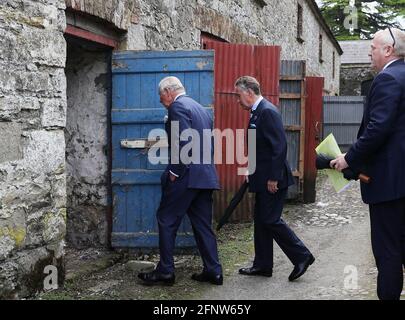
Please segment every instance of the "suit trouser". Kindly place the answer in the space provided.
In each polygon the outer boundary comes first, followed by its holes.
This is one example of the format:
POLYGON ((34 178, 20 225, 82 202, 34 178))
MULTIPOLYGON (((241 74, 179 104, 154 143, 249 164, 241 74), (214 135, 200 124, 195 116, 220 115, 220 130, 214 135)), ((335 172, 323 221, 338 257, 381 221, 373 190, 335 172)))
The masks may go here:
POLYGON ((405 265, 405 198, 376 204, 369 204, 371 227, 371 239, 373 252, 378 270, 377 285, 377 294, 380 300, 399 300, 403 287, 403 268, 405 265))
POLYGON ((255 257, 253 265, 258 268, 269 269, 273 269, 273 238, 289 259, 295 265, 301 263, 311 254, 304 244, 281 218, 285 198, 287 194, 287 188, 278 191, 274 194, 267 192, 262 192, 256 193, 254 221, 254 231, 255 257))
POLYGON ((222 274, 222 269, 219 261, 216 237, 212 230, 212 211, 213 201, 212 196, 213 190, 209 189, 190 189, 187 187, 188 183, 188 172, 186 175, 171 182, 168 178, 162 189, 162 198, 157 213, 157 218, 159 230, 159 239, 160 261, 157 267, 158 271, 164 273, 174 273, 174 261, 173 256, 177 231, 186 213, 190 220, 197 246, 203 262, 203 271, 218 274, 222 274))

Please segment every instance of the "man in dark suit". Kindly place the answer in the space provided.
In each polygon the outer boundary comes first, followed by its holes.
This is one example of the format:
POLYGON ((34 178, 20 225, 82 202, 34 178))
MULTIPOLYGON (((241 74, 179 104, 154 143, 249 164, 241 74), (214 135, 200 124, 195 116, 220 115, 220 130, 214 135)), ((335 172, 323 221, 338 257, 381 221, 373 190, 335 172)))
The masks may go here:
POLYGON ((371 180, 369 184, 361 183, 362 200, 369 205, 371 225, 371 237, 373 252, 378 270, 377 291, 379 299, 399 300, 403 286, 403 264, 405 267, 405 64, 404 60, 405 52, 405 33, 397 29, 389 28, 376 33, 371 45, 370 55, 373 67, 378 73, 371 86, 367 97, 362 121, 358 134, 358 139, 347 152, 331 162, 331 166, 340 171, 349 166, 353 168, 361 168, 362 172, 369 176, 371 180))
POLYGON ((235 84, 235 88, 239 103, 246 110, 252 112, 248 128, 256 130, 256 140, 248 143, 256 143, 256 154, 249 154, 249 162, 256 156, 256 165, 255 172, 250 172, 248 178, 250 192, 256 192, 254 218, 254 233, 255 255, 253 266, 249 268, 243 268, 238 271, 245 275, 258 275, 271 277, 273 269, 273 238, 295 267, 289 277, 290 282, 305 274, 307 268, 316 260, 302 242, 281 218, 285 198, 287 194, 288 186, 294 184, 292 173, 286 158, 287 152, 287 143, 280 113, 276 107, 261 96, 260 85, 256 79, 247 75, 238 79, 235 84))
POLYGON ((222 269, 219 260, 215 235, 212 230, 212 210, 213 202, 212 195, 214 189, 219 189, 219 184, 213 160, 212 144, 209 150, 204 150, 203 141, 204 131, 212 132, 213 126, 212 118, 208 110, 186 95, 183 85, 177 77, 166 77, 159 83, 160 101, 168 110, 168 119, 166 126, 172 156, 170 162, 162 176, 162 197, 157 213, 159 232, 159 238, 160 260, 155 270, 148 273, 141 273, 137 276, 148 284, 162 283, 172 285, 175 280, 173 254, 178 227, 186 214, 190 219, 196 241, 203 263, 203 271, 199 274, 193 274, 191 279, 202 282, 209 282, 221 286, 223 282, 222 269), (199 135, 187 141, 180 140, 180 135, 191 131, 199 135), (191 142, 192 147, 185 158, 182 149, 191 142), (199 150, 199 154, 193 154, 194 150, 199 150), (179 129, 171 130, 174 126, 179 129))

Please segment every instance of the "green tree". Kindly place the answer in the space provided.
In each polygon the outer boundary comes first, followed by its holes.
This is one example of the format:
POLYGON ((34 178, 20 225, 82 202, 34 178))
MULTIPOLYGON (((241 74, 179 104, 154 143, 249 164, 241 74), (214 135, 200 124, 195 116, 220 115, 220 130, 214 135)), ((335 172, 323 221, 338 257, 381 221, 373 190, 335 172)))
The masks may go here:
POLYGON ((349 8, 350 0, 321 0, 317 2, 326 21, 330 27, 333 33, 338 40, 362 39, 371 39, 376 31, 389 27, 394 27, 401 28, 398 19, 405 19, 405 0, 367 0, 363 1, 357 0, 353 1, 356 12, 349 8), (348 28, 348 25, 354 25, 351 17, 357 18, 357 28, 348 28))

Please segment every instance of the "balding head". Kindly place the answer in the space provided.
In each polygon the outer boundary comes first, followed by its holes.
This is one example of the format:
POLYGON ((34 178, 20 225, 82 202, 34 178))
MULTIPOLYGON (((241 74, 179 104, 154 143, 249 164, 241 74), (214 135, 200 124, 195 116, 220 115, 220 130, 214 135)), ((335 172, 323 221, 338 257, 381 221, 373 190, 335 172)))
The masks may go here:
POLYGON ((395 28, 386 28, 388 29, 381 30, 376 33, 372 42, 370 54, 372 65, 377 71, 381 71, 388 62, 401 58, 405 58, 405 32, 395 28))
POLYGON ((396 56, 401 57, 405 57, 405 47, 404 49, 405 41, 405 32, 400 30, 396 28, 386 28, 388 29, 381 30, 376 33, 374 39, 378 39, 379 42, 384 45, 393 47, 393 54, 396 56))

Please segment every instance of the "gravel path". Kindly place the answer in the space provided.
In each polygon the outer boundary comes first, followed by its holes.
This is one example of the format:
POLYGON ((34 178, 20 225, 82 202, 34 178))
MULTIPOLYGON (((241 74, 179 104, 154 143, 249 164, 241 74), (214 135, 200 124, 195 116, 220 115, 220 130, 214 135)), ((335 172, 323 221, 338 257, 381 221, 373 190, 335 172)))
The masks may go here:
POLYGON ((285 206, 283 217, 314 254, 316 260, 304 276, 293 282, 288 282, 288 276, 294 268, 275 243, 275 260, 272 278, 243 276, 238 274, 238 269, 243 266, 250 266, 253 259, 253 227, 251 223, 226 225, 218 235, 219 250, 224 270, 224 286, 196 283, 190 279, 190 275, 201 270, 200 257, 191 255, 176 255, 176 284, 172 287, 146 287, 139 283, 137 275, 140 269, 153 269, 159 259, 158 255, 154 254, 135 255, 96 248, 81 250, 69 249, 67 253, 67 270, 65 286, 55 291, 40 294, 37 299, 163 299, 171 300, 198 299, 210 300, 215 299, 301 299, 376 299, 376 270, 370 244, 368 207, 361 202, 359 183, 355 183, 342 194, 336 194, 323 174, 317 179, 317 200, 314 204, 290 203, 285 206))
MULTIPOLYGON (((284 218, 314 254, 316 260, 304 276, 294 282, 288 282, 288 276, 292 270, 293 266, 276 244, 274 244, 275 254, 273 277, 269 278, 261 277, 252 277, 239 275, 237 267, 232 274, 226 278, 223 286, 210 289, 201 297, 205 299, 349 299, 376 299, 376 270, 370 244, 368 206, 362 203, 360 195, 360 187, 357 181, 351 187, 343 193, 337 195, 330 185, 325 176, 319 176, 317 183, 317 201, 313 204, 289 204, 285 206, 284 218)), ((251 266, 253 256, 243 265, 251 266)))

